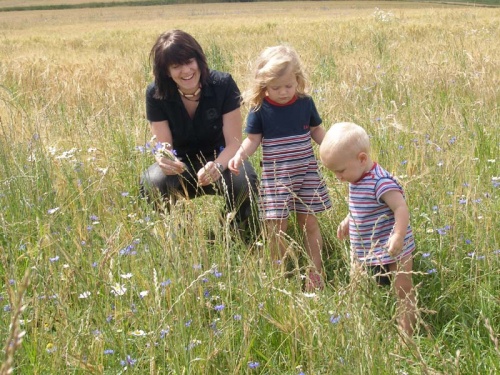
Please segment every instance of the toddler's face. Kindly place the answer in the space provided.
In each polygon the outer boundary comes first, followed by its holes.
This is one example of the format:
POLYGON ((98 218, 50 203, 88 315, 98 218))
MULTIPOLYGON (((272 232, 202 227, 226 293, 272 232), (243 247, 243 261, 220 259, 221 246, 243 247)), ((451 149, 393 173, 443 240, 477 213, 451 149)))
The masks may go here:
POLYGON ((361 179, 365 172, 367 172, 367 167, 366 158, 364 153, 353 154, 344 152, 338 152, 333 154, 327 166, 330 169, 335 173, 336 178, 343 182, 354 183, 361 179))

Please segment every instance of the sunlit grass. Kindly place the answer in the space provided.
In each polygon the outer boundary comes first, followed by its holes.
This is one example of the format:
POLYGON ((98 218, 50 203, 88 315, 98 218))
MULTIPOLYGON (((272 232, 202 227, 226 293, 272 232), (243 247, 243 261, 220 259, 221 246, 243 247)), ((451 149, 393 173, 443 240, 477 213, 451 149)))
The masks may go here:
MULTIPOLYGON (((347 374, 498 373, 500 263, 498 228, 500 172, 499 164, 500 10, 387 2, 351 2, 215 4, 45 12, 0 13, 0 209, 0 274, 4 283, 0 292, 0 337, 18 339, 12 347, 6 341, 5 363, 14 363, 14 373, 119 373, 126 368, 131 373, 212 374, 347 374), (346 212, 346 186, 338 183, 330 172, 323 170, 335 208, 319 217, 325 244, 323 255, 329 287, 315 295, 302 294, 300 274, 307 262, 297 230, 290 230, 290 247, 295 255, 290 278, 279 277, 268 263, 266 238, 247 245, 236 236, 223 213, 221 198, 179 201, 168 216, 156 211, 139 196, 138 175, 153 160, 148 143, 150 135, 144 112, 144 90, 151 77, 147 54, 158 33, 171 28, 181 28, 193 34, 203 46, 213 68, 230 71, 243 90, 251 62, 263 47, 286 42, 298 49, 311 79, 311 91, 326 126, 339 121, 354 121, 366 127, 372 137, 375 159, 397 176, 405 187, 416 237, 415 277, 422 320, 413 345, 402 345, 393 319, 395 299, 368 280, 350 280, 347 244, 338 242, 334 232, 346 212), (29 286, 22 278, 30 269, 29 286)), ((258 169, 259 154, 251 159, 258 169)))

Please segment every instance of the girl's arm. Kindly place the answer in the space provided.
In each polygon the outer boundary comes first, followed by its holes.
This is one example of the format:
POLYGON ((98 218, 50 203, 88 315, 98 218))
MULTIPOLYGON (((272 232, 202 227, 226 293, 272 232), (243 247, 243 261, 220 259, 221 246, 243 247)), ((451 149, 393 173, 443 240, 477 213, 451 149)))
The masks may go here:
POLYGON ((326 133, 325 129, 320 125, 319 126, 311 127, 310 130, 311 136, 314 141, 319 145, 321 145, 322 142, 326 133))
POLYGON ((410 216, 408 207, 404 198, 401 192, 396 190, 390 190, 382 195, 381 199, 385 202, 394 213, 395 219, 394 227, 391 235, 387 243, 388 251, 390 256, 394 257, 400 254, 403 248, 408 226, 410 221, 410 216))
POLYGON ((243 142, 233 158, 229 162, 228 167, 234 174, 239 175, 239 168, 244 160, 248 159, 255 152, 259 146, 261 142, 262 138, 262 134, 248 134, 246 139, 243 142))

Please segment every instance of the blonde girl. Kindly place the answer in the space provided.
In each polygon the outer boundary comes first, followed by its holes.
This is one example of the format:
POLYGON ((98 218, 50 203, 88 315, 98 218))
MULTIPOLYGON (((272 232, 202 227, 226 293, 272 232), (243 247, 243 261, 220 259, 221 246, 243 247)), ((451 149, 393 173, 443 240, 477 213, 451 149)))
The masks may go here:
POLYGON ((262 168, 260 209, 270 237, 271 255, 274 261, 282 259, 285 255, 286 247, 280 239, 280 234, 287 231, 289 214, 295 211, 298 223, 304 232, 306 250, 313 264, 306 275, 306 290, 323 289, 321 253, 323 242, 316 214, 330 208, 331 204, 326 187, 319 173, 317 161, 314 155, 311 138, 318 144, 322 142, 325 132, 324 128, 320 125, 322 121, 313 100, 305 91, 307 81, 297 52, 289 46, 281 45, 267 48, 263 51, 257 61, 252 85, 243 94, 243 100, 250 108, 245 129, 247 136, 236 154, 228 163, 228 168, 237 175, 242 163, 250 157, 262 143, 262 168))

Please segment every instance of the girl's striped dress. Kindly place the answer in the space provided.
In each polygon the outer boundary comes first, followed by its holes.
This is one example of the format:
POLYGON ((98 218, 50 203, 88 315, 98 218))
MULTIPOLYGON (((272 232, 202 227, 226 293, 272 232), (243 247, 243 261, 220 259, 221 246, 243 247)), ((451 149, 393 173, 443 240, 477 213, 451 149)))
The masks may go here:
POLYGON ((260 202, 261 216, 265 219, 283 219, 288 217, 291 212, 310 214, 324 211, 330 208, 331 204, 325 184, 319 172, 311 141, 310 127, 320 126, 321 120, 311 97, 306 96, 294 99, 287 104, 281 105, 266 98, 260 108, 256 111, 251 110, 247 119, 246 133, 262 134, 262 159, 261 196, 260 202))

